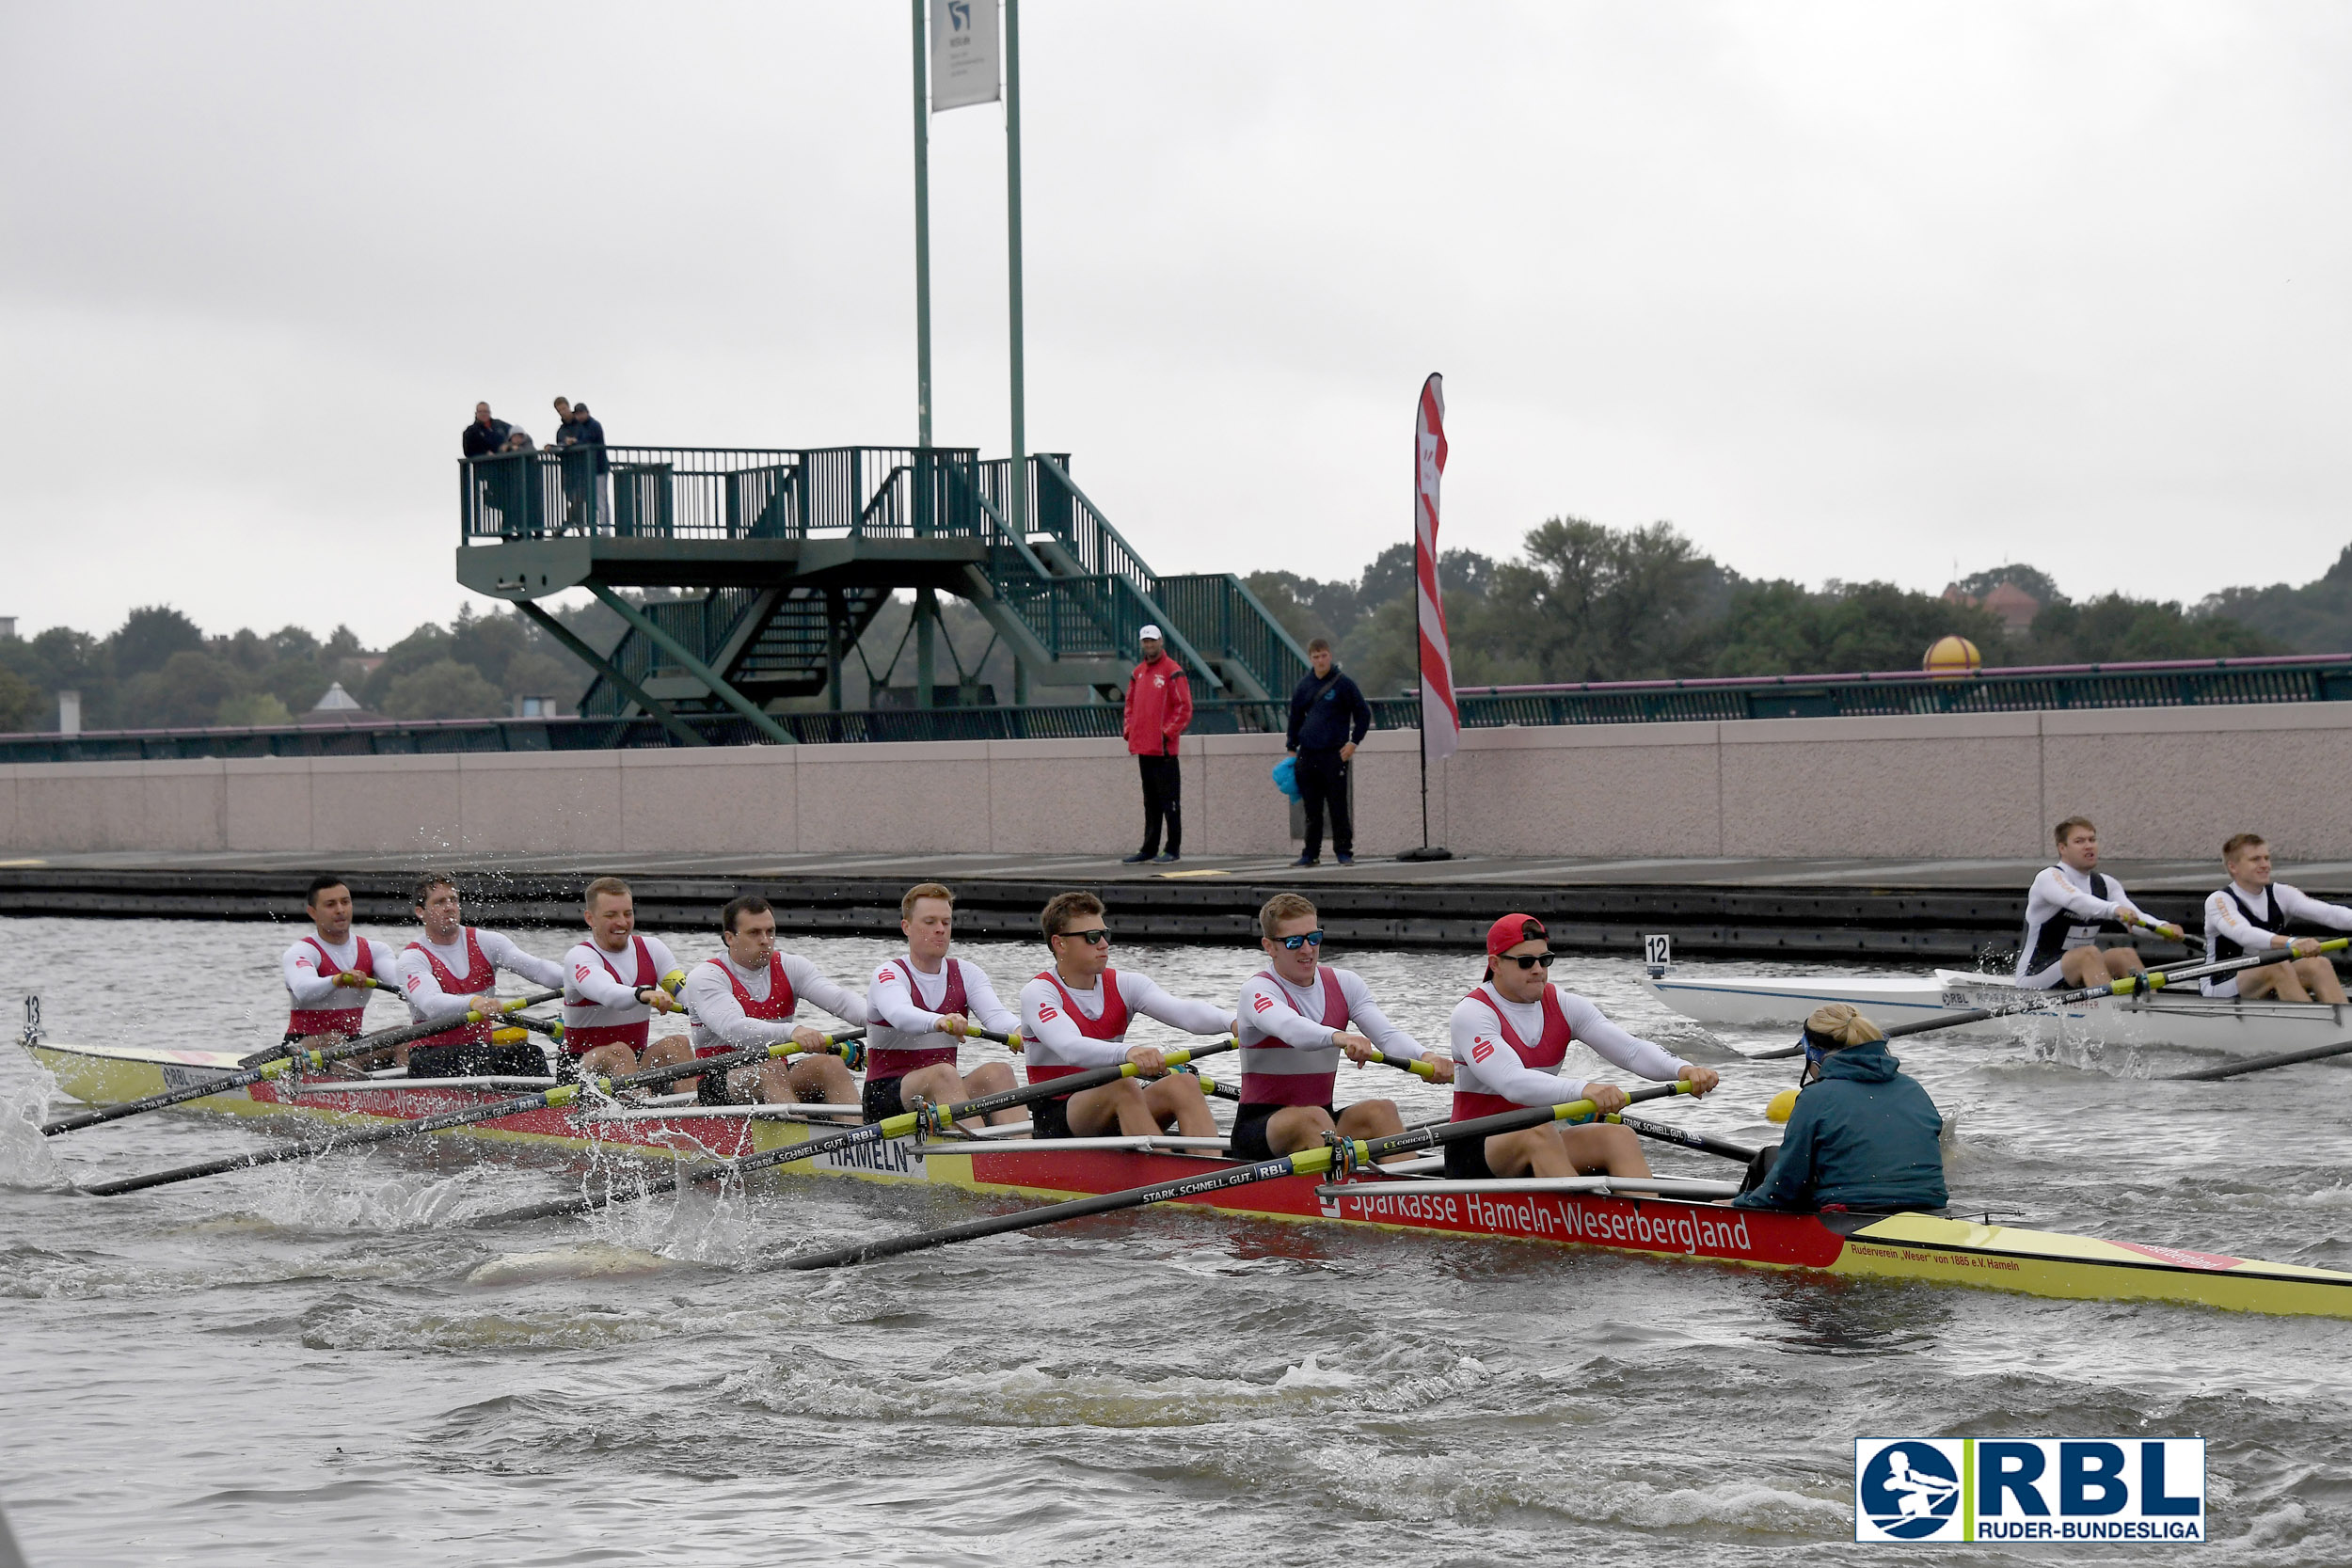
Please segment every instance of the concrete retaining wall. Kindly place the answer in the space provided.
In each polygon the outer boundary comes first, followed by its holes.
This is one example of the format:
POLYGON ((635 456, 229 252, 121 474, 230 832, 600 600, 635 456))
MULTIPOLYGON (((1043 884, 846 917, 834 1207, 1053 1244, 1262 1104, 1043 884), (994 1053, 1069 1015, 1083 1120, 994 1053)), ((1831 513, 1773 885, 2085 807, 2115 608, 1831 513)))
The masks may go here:
MULTIPOLYGON (((2043 853, 2051 822, 2078 812, 2099 821, 2109 854, 2136 859, 2211 856, 2230 832, 2261 831, 2287 860, 2352 858, 2352 703, 1918 718, 1793 720, 1471 731, 1429 778, 1432 838, 1463 852, 1530 855, 2020 857, 2043 853)), ((1141 836, 1136 772, 1119 741, 1030 741, 742 748, 558 753, 0 766, 0 846, 17 853, 124 850, 516 852, 1126 852, 1141 836)), ((1190 737, 1183 752, 1187 853, 1265 854, 1290 850, 1287 805, 1266 777, 1281 748, 1274 736, 1190 737)), ((1358 757, 1359 849, 1378 856, 1420 841, 1416 736, 1375 733, 1358 757)))

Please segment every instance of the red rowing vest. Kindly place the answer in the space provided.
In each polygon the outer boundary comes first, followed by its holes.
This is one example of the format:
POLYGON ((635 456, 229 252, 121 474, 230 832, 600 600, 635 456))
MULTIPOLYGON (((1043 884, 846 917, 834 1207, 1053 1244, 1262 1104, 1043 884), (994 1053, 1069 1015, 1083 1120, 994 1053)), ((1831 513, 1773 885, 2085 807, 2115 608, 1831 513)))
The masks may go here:
MULTIPOLYGON (((434 980, 446 996, 478 996, 492 991, 496 982, 496 967, 483 955, 474 928, 465 927, 463 931, 468 957, 468 970, 462 977, 453 974, 434 952, 422 942, 412 942, 406 950, 421 954, 432 971, 434 980)), ((488 1043, 495 1024, 487 1021, 460 1025, 414 1043, 411 1049, 473 1043, 488 1043)))
MULTIPOLYGON (((1266 1037, 1240 1048, 1241 1104, 1324 1106, 1333 1101, 1340 1052, 1332 1046, 1300 1048, 1276 1037, 1266 1037), (1328 1059, 1328 1068, 1314 1071, 1306 1060, 1311 1055, 1328 1059), (1300 1070, 1278 1070, 1288 1066, 1300 1070)), ((1323 992, 1323 1025, 1329 1031, 1343 1031, 1348 1022, 1348 1006, 1338 982, 1327 975, 1319 975, 1323 992)), ((1258 976, 1283 985, 1270 971, 1260 971, 1258 976)))
MULTIPOLYGON (((291 1008, 287 1029, 290 1036, 334 1036, 353 1038, 362 1032, 366 992, 361 990, 358 1006, 344 1008, 291 1008)), ((349 972, 366 978, 374 978, 372 944, 363 937, 357 939, 357 957, 349 972)), ((314 937, 301 939, 310 944, 319 955, 319 975, 327 977, 346 972, 327 953, 326 947, 314 937)))
MULTIPOLYGON (((1121 1042, 1130 1023, 1132 1014, 1117 983, 1116 970, 1106 968, 1101 976, 1104 999, 1103 1015, 1098 1019, 1089 1017, 1076 1005, 1074 999, 1054 971, 1043 972, 1037 977, 1051 982, 1060 998, 1068 1019, 1085 1037, 1110 1043, 1121 1042)), ((1043 1064, 1029 1060, 1025 1069, 1027 1082, 1032 1085, 1092 1069, 1074 1066, 1043 1064)))
MULTIPOLYGON (((651 1008, 645 1007, 646 1017, 630 1023, 567 1026, 562 1045, 575 1058, 606 1044, 622 1044, 641 1053, 648 1043, 651 1008)), ((639 989, 657 984, 660 977, 653 974, 653 960, 642 936, 631 936, 639 989)), ((603 950, 590 943, 599 961, 616 983, 624 983, 603 950)))
MULTIPOLYGON (((782 954, 773 953, 769 962, 769 997, 765 1000, 755 1000, 730 964, 717 958, 705 960, 722 970, 746 1017, 766 1022, 778 1022, 790 1019, 796 1011, 797 998, 785 971, 782 954)), ((729 1054, 739 1048, 722 1042, 695 1047, 695 1055, 699 1058, 729 1054)))
MULTIPOLYGON (((1539 1039, 1532 1045, 1522 1040, 1482 986, 1469 994, 1469 1000, 1478 1002, 1492 1013, 1501 1037, 1531 1069, 1556 1071, 1573 1040, 1572 1031, 1558 1004, 1555 987, 1547 983, 1541 1000, 1543 1029, 1539 1039)), ((1451 1120, 1459 1121, 1527 1108, 1519 1103, 1502 1096, 1465 1090, 1456 1085, 1451 1120)), ((1474 1044, 1471 1050, 1473 1065, 1480 1059, 1479 1048, 1474 1044)))
MULTIPOLYGON (((867 1039, 867 1084, 894 1079, 936 1064, 955 1065, 959 1057, 959 1043, 953 1037, 940 1036, 945 1045, 912 1046, 896 1043, 900 1039, 932 1037, 929 1036, 912 1036, 887 1026, 869 1026, 867 1039), (877 1037, 886 1043, 876 1045, 877 1037)), ((945 992, 938 1007, 926 1009, 939 1013, 967 1013, 968 1001, 959 960, 945 958, 946 979, 945 992)), ((906 979, 910 1000, 917 1006, 925 1006, 909 960, 903 958, 891 960, 906 979)))

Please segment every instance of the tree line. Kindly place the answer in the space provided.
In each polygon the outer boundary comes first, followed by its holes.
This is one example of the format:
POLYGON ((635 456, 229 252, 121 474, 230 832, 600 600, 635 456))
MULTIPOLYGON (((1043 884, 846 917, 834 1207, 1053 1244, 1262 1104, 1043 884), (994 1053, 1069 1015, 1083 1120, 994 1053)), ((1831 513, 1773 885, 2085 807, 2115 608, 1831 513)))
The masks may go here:
MULTIPOLYGON (((1500 562, 1470 550, 1445 551, 1440 567, 1457 683, 1463 686, 1915 669, 1930 642, 1953 632, 1976 641, 1988 664, 2056 664, 2352 650, 2352 546, 2313 583, 2225 590, 2193 606, 2113 594, 2074 601, 2030 563, 2008 563, 1961 580, 1963 593, 1979 598, 2005 580, 2031 594, 2042 606, 2026 632, 2012 637, 1987 610, 1885 582, 1804 584, 1744 577, 1710 558, 1667 522, 1622 530, 1564 516, 1529 531, 1516 558, 1500 562)), ((0 640, 0 733, 55 729, 59 690, 80 691, 86 729, 280 724, 309 710, 336 681, 365 708, 402 720, 480 718, 512 713, 516 696, 551 697, 574 712, 592 673, 533 622, 508 609, 422 625, 377 654, 342 625, 323 638, 301 626, 212 636, 170 606, 143 606, 104 637, 65 627, 0 640)), ((1248 585, 1301 642, 1322 635, 1370 694, 1393 694, 1416 679, 1412 547, 1401 543, 1383 550, 1357 577, 1322 580, 1287 572, 1251 573, 1248 585)), ((905 605, 892 604, 869 629, 850 668, 849 705, 870 705, 876 684, 912 681, 905 605)), ((943 632, 972 677, 1010 700, 1010 660, 968 605, 945 602, 943 632)), ((623 624, 603 605, 556 611, 571 631, 599 650, 618 644, 623 624)), ((1086 693, 1040 688, 1037 701, 1083 700, 1086 693)), ((944 651, 938 679, 957 678, 944 651)))
MULTIPOLYGON (((1456 682, 1463 686, 1834 673, 1917 668, 1929 645, 1948 633, 1974 641, 1988 665, 2066 664, 2352 650, 2352 546, 2322 579, 2305 586, 2228 590, 2193 606, 2113 594, 2073 600, 2042 571, 2024 562, 1989 568, 1957 583, 1964 595, 1979 598, 2006 580, 2032 594, 2042 606, 2027 630, 2015 636, 1988 610, 1886 582, 1804 584, 1745 577, 1713 560, 1667 522, 1626 530, 1559 516, 1529 531, 1518 557, 1501 562, 1470 550, 1446 550, 1438 563, 1456 682)), ((1385 549, 1358 578, 1320 580, 1283 571, 1253 573, 1245 580, 1298 640, 1323 636, 1369 693, 1391 694, 1415 682, 1417 654, 1412 546, 1401 543, 1385 549)))

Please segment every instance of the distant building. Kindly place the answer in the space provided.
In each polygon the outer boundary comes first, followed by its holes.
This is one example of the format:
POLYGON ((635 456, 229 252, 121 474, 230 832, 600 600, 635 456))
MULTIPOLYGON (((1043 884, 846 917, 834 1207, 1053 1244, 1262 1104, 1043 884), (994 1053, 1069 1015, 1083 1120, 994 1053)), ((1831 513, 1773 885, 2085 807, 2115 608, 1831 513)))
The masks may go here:
POLYGON ((366 709, 347 692, 340 682, 334 682, 310 709, 300 717, 298 722, 307 726, 385 722, 383 716, 366 709))
POLYGON ((1942 596, 1946 601, 1986 610, 1999 619, 2009 636, 2022 637, 2028 632, 2042 607, 2041 601, 2013 583, 2005 580, 1995 586, 1980 599, 1963 591, 1957 583, 1948 584, 1942 596))

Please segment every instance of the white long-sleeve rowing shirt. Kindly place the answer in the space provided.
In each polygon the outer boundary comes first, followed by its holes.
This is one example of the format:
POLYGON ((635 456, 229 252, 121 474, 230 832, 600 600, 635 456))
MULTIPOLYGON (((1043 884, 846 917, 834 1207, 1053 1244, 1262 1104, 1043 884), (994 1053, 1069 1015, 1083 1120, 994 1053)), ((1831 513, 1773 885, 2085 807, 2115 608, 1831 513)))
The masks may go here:
MULTIPOLYGON (((1543 1049, 1546 1022, 1544 1004, 1506 1001, 1486 982, 1457 1005, 1450 1018, 1458 1120, 1465 1097, 1483 1113, 1502 1106, 1482 1101, 1507 1101, 1517 1106, 1558 1103, 1565 1041, 1557 1053, 1543 1049), (1527 1050, 1524 1055, 1496 1026, 1498 1012, 1527 1050)), ((1608 1020, 1588 998, 1551 988, 1553 998, 1573 1039, 1617 1066, 1651 1081, 1672 1081, 1687 1071, 1689 1065, 1652 1042, 1634 1036, 1608 1020)))
POLYGON ((399 983, 414 1022, 422 1022, 464 1014, 472 996, 489 991, 495 984, 495 971, 504 969, 541 987, 562 989, 567 973, 562 961, 532 956, 501 933, 466 927, 453 943, 435 943, 422 933, 399 957, 399 983), (472 959, 467 942, 469 931, 493 972, 477 990, 448 991, 423 956, 429 952, 462 988, 468 977, 472 959))
POLYGON ((636 998, 636 990, 660 984, 663 975, 679 967, 670 949, 657 937, 637 933, 617 953, 608 952, 591 940, 576 943, 565 954, 564 1017, 566 1049, 577 1054, 600 1043, 633 1043, 631 1048, 642 1048, 652 1018, 652 1008, 636 998), (648 960, 641 972, 637 956, 637 943, 643 942, 648 960), (628 1038, 612 1033, 625 1030, 628 1038))
MULTIPOLYGON (((689 1041, 699 1051, 713 1048, 744 1048, 787 1040, 796 1027, 792 1013, 775 1021, 749 1017, 729 980, 730 974, 757 1004, 771 1000, 770 968, 744 969, 723 953, 717 959, 693 966, 680 993, 690 1011, 689 1041)), ((807 958, 784 953, 781 964, 796 1006, 803 1000, 853 1025, 867 1022, 866 999, 823 976, 807 958)))
MULTIPOLYGON (((1123 1063, 1127 1050, 1122 1030, 1115 1039, 1092 1039, 1064 1013, 1065 999, 1090 1022, 1100 1022, 1108 1001, 1100 979, 1083 990, 1042 975, 1026 982, 1020 994, 1025 1060, 1030 1068, 1079 1070, 1123 1063)), ((1129 1018, 1138 1012, 1193 1035, 1223 1035, 1232 1023, 1232 1016, 1216 1004, 1174 997, 1139 972, 1113 970, 1105 972, 1113 975, 1129 1018)))
POLYGON ((868 980, 866 995, 869 1081, 899 1076, 929 1066, 958 1061, 958 1039, 938 1030, 943 1014, 958 1010, 988 1031, 1009 1034, 1020 1026, 1018 1019, 1002 1004, 986 974, 971 960, 949 957, 936 973, 926 973, 908 956, 880 964, 868 980), (960 991, 961 1008, 953 1006, 960 991))
POLYGON ((2061 863, 2040 871, 2029 889, 2023 939, 2015 975, 2020 982, 2037 978, 2043 987, 2058 984, 2057 967, 2066 950, 2091 945, 2102 929, 2122 929, 2117 912, 2131 906, 2121 882, 2102 873, 2079 871, 2061 863))
MULTIPOLYGON (((2205 903, 2205 933, 2209 960, 2219 960, 2271 949, 2273 936, 2284 934, 2289 923, 2299 921, 2339 930, 2352 930, 2352 909, 2317 900, 2289 885, 2274 881, 2259 894, 2233 882, 2209 896, 2205 903)), ((2227 974, 2202 980, 2204 994, 2222 997, 2238 995, 2237 975, 2227 974)))
POLYGON ((399 986, 398 957, 388 943, 350 934, 341 943, 327 943, 314 933, 293 943, 281 957, 281 969, 291 999, 290 1032, 297 1035, 325 1034, 358 1035, 370 989, 337 987, 333 976, 358 964, 364 942, 372 976, 389 990, 399 986))
POLYGON ((1253 974, 1243 986, 1237 1009, 1242 1104, 1322 1105, 1331 1102, 1343 1053, 1330 1037, 1350 1024, 1392 1060, 1419 1060, 1423 1049, 1380 1012, 1366 984, 1355 972, 1319 964, 1314 981, 1300 988, 1268 970, 1253 974))

